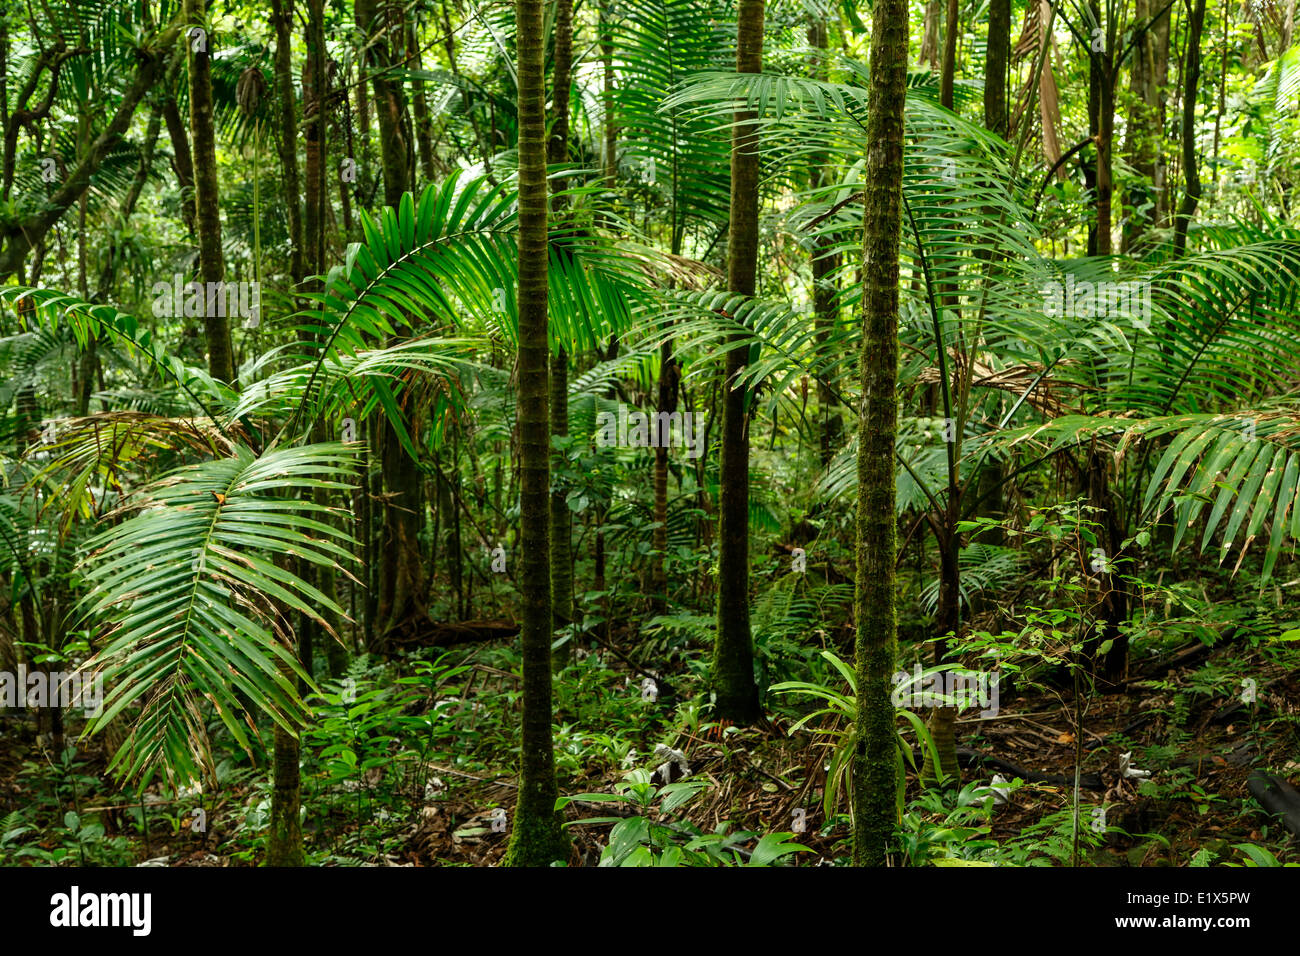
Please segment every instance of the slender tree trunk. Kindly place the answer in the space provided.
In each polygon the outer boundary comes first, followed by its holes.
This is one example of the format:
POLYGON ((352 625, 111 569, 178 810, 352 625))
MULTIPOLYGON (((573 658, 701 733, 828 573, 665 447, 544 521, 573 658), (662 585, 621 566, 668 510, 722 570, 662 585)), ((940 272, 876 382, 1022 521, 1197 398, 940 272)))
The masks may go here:
MULTIPOLYGON (((430 117, 424 80, 417 77, 412 79, 412 97, 417 145, 420 162, 420 168, 426 184, 432 182, 435 176, 433 143, 430 128, 430 117)), ((417 71, 421 71, 421 62, 419 53, 417 23, 413 18, 408 24, 407 51, 408 68, 417 71)))
POLYGON ((547 281, 548 218, 547 211, 544 36, 544 0, 516 0, 519 139, 518 143, 519 225, 517 306, 519 319, 518 380, 518 424, 521 486, 519 567, 522 610, 522 733, 518 801, 505 863, 511 866, 545 866, 568 855, 555 804, 558 795, 552 742, 551 599, 549 492, 550 457, 548 391, 547 281))
POLYGON ((1175 220, 1174 254, 1177 259, 1185 253, 1188 228, 1198 206, 1201 192, 1196 149, 1196 105, 1200 79, 1201 45, 1206 4, 1204 0, 1185 0, 1189 16, 1186 61, 1184 74, 1182 141, 1183 163, 1186 189, 1175 220))
POLYGON ((196 232, 194 190, 195 182, 192 156, 187 123, 181 115, 174 91, 183 57, 176 54, 167 69, 165 77, 165 94, 162 107, 164 121, 172 148, 172 163, 182 198, 181 211, 188 235, 194 237, 196 232))
MULTIPOLYGON (((716 718, 738 724, 751 724, 761 717, 759 695, 753 672, 753 654, 749 615, 749 556, 748 552, 749 456, 746 404, 749 391, 735 381, 746 365, 747 347, 728 351, 725 366, 721 460, 720 464, 718 598, 717 627, 710 680, 716 718)), ((758 178, 759 170, 757 117, 752 111, 736 110, 732 146, 728 286, 731 292, 746 296, 755 295, 758 239, 758 178)), ((737 73, 761 73, 764 0, 738 0, 737 73)))
POLYGON ((926 0, 924 12, 922 40, 919 58, 919 62, 923 64, 928 63, 932 71, 938 69, 940 64, 939 37, 939 22, 944 13, 946 6, 943 0, 926 0))
POLYGON ((290 276, 296 286, 304 278, 302 225, 298 157, 298 134, 296 112, 296 104, 291 63, 293 0, 271 0, 273 22, 276 38, 274 65, 279 117, 278 146, 282 172, 287 224, 290 242, 290 276))
POLYGON ((1097 125, 1097 253, 1107 257, 1112 251, 1113 140, 1114 136, 1115 90, 1117 53, 1111 48, 1112 44, 1120 42, 1120 38, 1111 36, 1107 40, 1107 48, 1094 56, 1094 64, 1100 72, 1098 87, 1099 97, 1098 101, 1099 113, 1097 125))
POLYGON ((613 100, 615 77, 613 63, 614 40, 612 23, 609 16, 610 1, 606 0, 600 6, 600 44, 602 68, 603 135, 602 168, 606 188, 613 189, 617 181, 617 141, 618 131, 613 100))
MULTIPOLYGON (((416 463, 402 447, 395 431, 386 417, 382 420, 378 444, 384 493, 382 512, 382 541, 379 558, 376 639, 380 648, 386 650, 395 637, 418 629, 427 619, 424 597, 423 561, 418 537, 423 521, 420 474, 416 463)), ((385 204, 396 208, 410 187, 410 128, 401 83, 392 77, 392 55, 386 36, 400 36, 399 19, 393 6, 384 4, 382 17, 378 17, 374 0, 357 0, 356 17, 371 45, 367 65, 371 73, 383 171, 385 204)))
POLYGON ((990 0, 988 34, 987 38, 984 101, 985 125, 991 131, 1005 138, 1008 134, 1007 75, 1011 46, 1011 0, 990 0))
POLYGON ((671 341, 665 341, 660 348, 660 370, 657 391, 657 405, 663 430, 657 433, 653 479, 653 521, 651 567, 651 608, 654 613, 661 614, 667 610, 667 594, 668 586, 665 570, 665 557, 668 546, 667 524, 668 520, 669 436, 668 421, 677 408, 677 389, 680 372, 674 355, 671 341))
MULTIPOLYGON (((306 863, 301 828, 301 805, 300 744, 298 738, 277 724, 274 728, 272 768, 272 793, 270 823, 268 835, 266 865, 274 867, 300 867, 306 863)), ((291 616, 283 605, 278 605, 277 638, 292 647, 293 634, 289 624, 291 616)), ((284 570, 289 570, 293 558, 286 555, 277 558, 276 562, 284 570)), ((281 674, 296 684, 298 679, 288 668, 281 665, 281 674)))
MULTIPOLYGON (((1160 224, 1161 196, 1163 181, 1161 152, 1164 136, 1164 91, 1167 69, 1170 18, 1167 10, 1136 37, 1130 65, 1130 87, 1132 107, 1126 122, 1127 132, 1126 149, 1132 166, 1139 175, 1129 188, 1126 202, 1127 212, 1120 251, 1140 253, 1146 246, 1144 239, 1150 229, 1160 224)), ((1135 16, 1139 23, 1144 23, 1164 8, 1166 0, 1137 0, 1135 16)))
MULTIPOLYGON (((562 165, 569 161, 570 101, 572 89, 573 27, 573 0, 557 0, 553 57, 554 73, 552 88, 553 121, 547 147, 548 165, 562 165)), ((550 494, 551 565, 552 609, 554 631, 566 627, 572 622, 574 614, 573 597, 572 518, 564 490, 559 487, 550 494)), ((550 360, 550 427, 552 436, 567 436, 569 431, 568 414, 568 355, 563 345, 558 345, 550 360)), ((573 643, 570 639, 557 651, 556 664, 561 665, 572 657, 573 643)), ((563 209, 563 198, 555 197, 554 202, 557 214, 563 209)), ((565 467, 565 457, 557 455, 555 460, 557 467, 565 467)), ((563 189, 563 180, 556 179, 556 191, 563 189)))
POLYGON ((887 862, 896 823, 897 755, 896 715, 891 701, 891 681, 896 655, 895 559, 897 546, 895 458, 898 406, 897 391, 899 288, 904 122, 908 52, 908 8, 905 0, 874 0, 867 124, 864 206, 861 389, 859 432, 855 610, 856 622, 857 722, 853 765, 854 863, 879 867, 887 862))
POLYGON ((940 88, 941 105, 949 109, 953 109, 954 99, 955 63, 959 24, 959 0, 948 0, 946 15, 940 88))
MULTIPOLYGON (((212 37, 206 22, 203 0, 185 0, 185 18, 191 29, 186 36, 189 52, 190 130, 195 162, 195 202, 199 247, 199 275, 207 290, 224 279, 224 261, 222 252, 211 72, 212 37)), ((235 379, 233 355, 228 317, 208 298, 204 319, 209 375, 227 384, 235 379)))
MULTIPOLYGON (((834 235, 819 231, 812 240, 811 265, 814 322, 818 344, 825 345, 833 334, 838 318, 838 291, 835 278, 841 262, 834 235)), ((819 412, 822 422, 819 432, 821 465, 826 468, 830 463, 843 431, 843 417, 836 407, 834 390, 826 376, 821 376, 817 382, 819 412)), ((828 78, 826 51, 828 47, 828 31, 825 19, 817 19, 809 29, 809 45, 817 51, 813 69, 814 78, 824 80, 828 78)), ((834 181, 829 171, 831 157, 827 155, 814 162, 809 184, 815 192, 834 181)))

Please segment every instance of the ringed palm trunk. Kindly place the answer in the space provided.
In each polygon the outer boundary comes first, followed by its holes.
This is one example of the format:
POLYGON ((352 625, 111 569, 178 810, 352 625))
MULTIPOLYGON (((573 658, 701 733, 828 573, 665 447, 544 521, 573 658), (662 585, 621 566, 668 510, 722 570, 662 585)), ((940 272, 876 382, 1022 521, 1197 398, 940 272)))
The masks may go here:
POLYGON ((859 431, 855 606, 856 628, 857 717, 853 770, 854 863, 863 866, 881 866, 887 862, 897 818, 896 793, 898 781, 895 715, 891 700, 891 680, 896 654, 895 559, 897 544, 895 467, 894 463, 898 413, 897 390, 899 288, 904 118, 908 48, 908 8, 905 0, 876 0, 873 16, 867 125, 864 205, 861 392, 859 431))
MULTIPOLYGON (((556 30, 554 46, 554 77, 552 98, 554 118, 547 146, 548 164, 556 165, 568 162, 569 106, 571 92, 573 0, 558 0, 556 10, 556 30)), ((553 629, 558 630, 569 625, 573 619, 572 515, 563 489, 557 489, 550 495, 551 567, 553 629)), ((567 436, 569 431, 567 398, 568 380, 568 355, 563 345, 558 345, 550 360, 550 426, 552 435, 567 436)), ((573 656, 573 640, 568 640, 556 653, 556 665, 561 666, 573 656)), ((554 201, 557 212, 562 208, 563 200, 557 196, 554 201)), ((555 190, 560 191, 563 181, 555 180, 555 190)), ((556 464, 563 465, 564 458, 557 455, 556 464)))
MULTIPOLYGON (((747 390, 735 382, 746 363, 747 348, 728 351, 725 366, 719 505, 719 551, 717 628, 711 668, 711 688, 716 718, 738 724, 750 724, 762 717, 759 696, 753 673, 753 653, 749 618, 748 491, 749 450, 746 408, 747 390)), ((758 235, 758 136, 755 113, 737 110, 732 145, 728 274, 729 290, 748 297, 755 294, 758 235)), ((740 0, 738 12, 737 73, 758 73, 762 70, 763 0, 740 0)))
MULTIPOLYGON (((199 249, 199 280, 205 284, 220 282, 224 276, 216 160, 211 65, 212 39, 207 29, 203 0, 185 0, 185 17, 192 30, 186 36, 189 60, 190 129, 195 167, 195 202, 199 249), (194 33, 195 29, 204 31, 201 36, 194 33)), ((212 301, 207 301, 204 320, 209 373, 213 378, 228 383, 234 380, 233 356, 228 317, 217 314, 212 301)))
POLYGON ((550 440, 548 415, 547 266, 548 235, 544 79, 544 0, 516 0, 516 18, 519 134, 518 143, 519 222, 517 307, 519 320, 518 379, 518 415, 520 467, 520 579, 522 611, 522 732, 518 801, 504 864, 511 866, 545 866, 568 855, 555 804, 558 794, 552 745, 551 603, 549 501, 550 440))

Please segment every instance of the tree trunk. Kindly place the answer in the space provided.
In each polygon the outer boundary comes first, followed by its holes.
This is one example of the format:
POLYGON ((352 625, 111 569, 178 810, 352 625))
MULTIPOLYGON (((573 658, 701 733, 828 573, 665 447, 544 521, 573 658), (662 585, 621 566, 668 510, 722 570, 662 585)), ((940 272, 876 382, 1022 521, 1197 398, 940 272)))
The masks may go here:
MULTIPOLYGON (((812 239, 811 265, 814 323, 818 344, 825 345, 834 333, 839 310, 836 276, 842 259, 836 249, 836 236, 819 231, 812 239)), ((819 432, 821 465, 826 468, 830 463, 843 431, 843 418, 836 406, 834 391, 826 375, 818 379, 818 401, 821 426, 819 432)), ((825 19, 818 19, 809 29, 809 44, 817 52, 813 70, 814 78, 824 80, 828 78, 826 55, 828 44, 828 31, 825 19)), ((810 185, 816 191, 833 182, 829 169, 830 155, 816 161, 811 172, 810 185)))
POLYGON ((1011 45, 1011 0, 989 0, 989 20, 986 50, 986 68, 984 98, 985 125, 991 131, 1005 138, 1008 134, 1007 74, 1011 45))
MULTIPOLYGON (((417 465, 402 447, 395 430, 385 416, 381 424, 378 446, 384 492, 382 511, 382 544, 378 567, 378 595, 375 636, 379 649, 385 649, 392 639, 420 628, 428 617, 424 602, 423 558, 418 544, 423 512, 420 477, 417 465)), ((391 6, 384 6, 384 23, 377 19, 375 0, 357 0, 356 19, 362 25, 371 50, 366 65, 371 73, 376 120, 378 124, 383 172, 385 204, 396 208, 410 187, 410 125, 400 82, 392 77, 392 56, 386 36, 401 35, 393 26, 399 18, 391 6)), ((386 344, 392 345, 401 340, 395 337, 386 344)))
MULTIPOLYGON (((547 147, 548 165, 562 165, 569 161, 569 107, 572 83, 573 0, 557 0, 552 93, 553 121, 547 147)), ((563 488, 558 488, 550 494, 550 541, 553 631, 568 627, 574 617, 573 594, 572 517, 563 488)), ((569 431, 567 395, 568 383, 568 355, 563 345, 558 345, 550 360, 550 429, 552 435, 567 436, 569 431)), ((573 640, 568 640, 556 653, 556 664, 561 665, 572 658, 573 640)), ((556 466, 565 467, 565 456, 556 456, 556 466)), ((557 196, 554 201, 557 212, 563 207, 563 200, 557 196)), ((558 179, 554 182, 556 191, 563 189, 563 181, 558 179)))
POLYGON ((856 623, 857 720, 853 769, 854 863, 879 867, 887 862, 897 818, 897 736, 890 689, 896 654, 895 559, 897 544, 895 468, 895 443, 898 410, 897 391, 899 288, 904 121, 908 48, 908 8, 904 0, 876 0, 873 13, 867 122, 864 206, 861 389, 859 431, 855 609, 856 623))
POLYGON ((948 0, 946 14, 940 88, 940 97, 941 105, 951 110, 954 102, 955 62, 959 21, 959 0, 948 0))
MULTIPOLYGON (((1167 10, 1136 37, 1130 68, 1130 87, 1132 107, 1128 117, 1126 149, 1132 166, 1140 175, 1129 188, 1126 204, 1127 212, 1120 252, 1140 254, 1146 246, 1144 239, 1150 229, 1163 223, 1161 213, 1168 203, 1163 197, 1163 161, 1161 154, 1164 137, 1164 91, 1167 81, 1170 16, 1167 10)), ((1137 0, 1136 19, 1140 24, 1165 8, 1165 0, 1137 0)))
POLYGON ((293 0, 272 0, 272 18, 276 36, 276 50, 274 60, 275 84, 278 98, 279 134, 278 148, 282 171, 287 225, 290 243, 290 276, 296 286, 304 277, 302 220, 299 202, 300 190, 297 149, 298 137, 295 96, 291 64, 293 0))
POLYGON ((1184 254, 1190 221, 1196 211, 1201 193, 1196 150, 1196 105, 1200 76, 1201 55, 1200 50, 1206 5, 1205 0, 1186 0, 1189 17, 1189 28, 1184 78, 1182 139, 1183 163, 1186 189, 1175 220, 1174 253, 1176 259, 1184 254))
MULTIPOLYGON (((194 207, 199 236, 199 279, 209 291, 211 284, 225 279, 226 267, 221 251, 221 210, 218 204, 217 183, 217 140, 212 111, 212 37, 208 28, 202 0, 185 0, 185 21, 192 26, 186 36, 189 52, 190 76, 190 139, 194 145, 194 207)), ((226 310, 215 308, 212 297, 208 297, 203 317, 203 326, 208 348, 208 374, 221 382, 233 382, 235 378, 235 361, 230 342, 230 321, 227 316, 215 314, 226 310)))
POLYGON ((940 63, 939 40, 939 19, 944 15, 945 5, 942 0, 927 0, 924 11, 922 40, 919 58, 919 62, 923 64, 928 63, 932 71, 938 69, 940 63))
POLYGON ((544 0, 516 0, 519 141, 518 147, 519 217, 517 310, 519 324, 518 373, 518 424, 520 467, 520 560, 522 675, 522 732, 518 799, 505 866, 544 866, 566 857, 567 850, 555 804, 558 795, 552 741, 551 601, 549 499, 548 341, 547 332, 548 233, 546 159, 544 35, 544 0))
MULTIPOLYGON (((725 366, 719 508, 718 615, 710 681, 716 718, 738 724, 750 724, 762 717, 759 696, 753 673, 753 654, 749 615, 749 557, 748 553, 749 455, 746 407, 748 390, 734 381, 744 368, 749 349, 741 347, 728 351, 725 366)), ((755 295, 758 236, 758 179, 759 169, 757 116, 752 111, 736 110, 732 145, 728 284, 731 292, 746 296, 755 295)), ((737 73, 761 73, 764 0, 738 0, 737 73)))

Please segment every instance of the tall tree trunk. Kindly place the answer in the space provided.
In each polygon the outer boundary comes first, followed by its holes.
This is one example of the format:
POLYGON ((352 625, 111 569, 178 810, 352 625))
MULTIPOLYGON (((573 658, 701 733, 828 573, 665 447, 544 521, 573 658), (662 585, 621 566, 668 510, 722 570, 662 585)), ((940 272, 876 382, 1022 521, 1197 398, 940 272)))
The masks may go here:
MULTIPOLYGON (((552 88, 553 121, 547 147, 547 160, 550 165, 566 164, 569 159, 570 100, 572 88, 573 28, 573 0, 557 0, 553 57, 554 73, 552 88)), ((573 594, 572 517, 563 488, 556 488, 550 495, 550 541, 553 630, 569 626, 574 617, 573 594)), ((569 431, 567 395, 568 389, 568 356, 563 344, 558 344, 550 359, 550 429, 552 435, 567 436, 569 431)), ((561 665, 572 657, 573 643, 570 639, 557 652, 556 663, 561 665)), ((557 214, 563 207, 562 197, 556 197, 554 201, 557 214)), ((566 458, 558 454, 555 459, 557 466, 565 467, 566 458)), ((556 192, 563 189, 564 181, 554 180, 556 192)))
MULTIPOLYGON (((224 279, 224 261, 222 252, 211 72, 212 37, 206 21, 203 0, 185 0, 184 15, 190 28, 186 35, 189 60, 190 131, 195 162, 195 203, 199 248, 199 275, 207 290, 224 279)), ((210 296, 206 303, 204 319, 209 374, 217 380, 228 383, 234 380, 233 354, 228 317, 218 313, 210 296)))
MULTIPOLYGON (((305 173, 304 266, 310 275, 324 274, 327 267, 326 221, 329 208, 327 171, 330 167, 326 131, 327 107, 330 95, 324 29, 324 0, 307 0, 306 59, 303 75, 305 173)), ((301 623, 304 646, 313 646, 319 636, 325 643, 325 652, 331 677, 340 677, 346 665, 345 649, 339 638, 341 623, 336 614, 322 609, 325 627, 305 616, 301 623)), ((299 564, 300 576, 313 583, 331 603, 337 604, 336 579, 332 568, 318 567, 304 561, 299 564)), ((315 421, 312 428, 312 441, 323 442, 333 439, 324 421, 315 421)), ((313 500, 321 507, 329 504, 329 495, 326 489, 318 488, 313 491, 313 500)), ((313 280, 309 291, 319 291, 320 283, 313 280)))
POLYGON ((959 0, 948 0, 946 13, 940 88, 940 97, 941 105, 949 109, 953 109, 954 99, 955 63, 959 23, 959 0))
POLYGON ((293 0, 271 0, 273 25, 276 37, 276 49, 274 59, 275 84, 278 101, 278 151, 280 156, 290 247, 290 276, 296 287, 304 278, 302 221, 301 208, 299 204, 300 188, 297 150, 298 134, 295 96, 291 63, 293 0))
MULTIPOLYGON (((412 80, 412 96, 417 144, 421 172, 426 184, 432 182, 435 176, 433 143, 430 128, 430 120, 428 103, 424 80, 415 76, 412 80)), ((408 22, 407 37, 407 68, 415 71, 422 70, 418 41, 417 21, 413 18, 408 22)))
POLYGON ((662 343, 660 349, 660 370, 657 391, 657 406, 660 417, 657 421, 663 423, 661 431, 657 432, 653 478, 653 520, 651 566, 651 608, 654 613, 661 614, 667 610, 667 580, 665 572, 665 557, 668 546, 667 524, 668 520, 669 436, 668 423, 677 406, 677 389, 680 373, 670 340, 662 343))
POLYGON ((922 39, 919 57, 919 62, 923 64, 928 63, 932 71, 937 70, 940 65, 939 37, 940 37, 939 23, 944 14, 946 7, 944 0, 926 0, 924 11, 922 39))
POLYGON ((867 123, 864 205, 861 388, 859 431, 855 609, 856 622, 857 722, 853 765, 854 863, 877 867, 886 864, 896 823, 897 743, 890 685, 896 657, 895 558, 897 547, 895 457, 898 407, 897 390, 899 288, 904 122, 908 49, 908 8, 905 0, 876 0, 873 14, 867 123))
POLYGON ((1135 16, 1139 23, 1147 23, 1154 14, 1161 14, 1135 38, 1130 69, 1131 110, 1126 123, 1127 131, 1126 149, 1132 166, 1140 174, 1129 188, 1126 202, 1127 212, 1120 251, 1140 253, 1146 246, 1144 239, 1150 229, 1162 224, 1162 210, 1167 207, 1163 185, 1164 93, 1167 82, 1170 19, 1165 0, 1137 0, 1135 16))
POLYGON ((1200 50, 1206 5, 1205 0, 1185 0, 1189 16, 1186 61, 1184 72, 1182 139, 1183 164, 1186 189, 1175 220, 1174 253, 1176 259, 1184 254, 1190 221, 1197 209, 1201 193, 1196 150, 1196 107, 1200 75, 1201 54, 1200 50))
POLYGON ((602 68, 603 135, 602 168, 606 188, 613 189, 617 181, 617 140, 618 130, 614 118, 613 94, 615 79, 613 60, 614 43, 612 22, 610 18, 610 0, 605 0, 600 6, 600 44, 602 68))
POLYGON ((548 276, 548 231, 546 161, 544 33, 544 0, 516 0, 518 99, 518 171, 519 195, 517 315, 519 324, 518 373, 518 423, 520 466, 520 561, 522 673, 522 731, 518 801, 505 864, 512 866, 544 866, 566 857, 567 850, 555 804, 558 794, 552 742, 551 599, 549 499, 550 444, 549 433, 547 304, 548 276))
POLYGON ((1011 47, 1011 0, 989 0, 989 20, 986 50, 986 62, 984 98, 985 125, 991 131, 1005 138, 1008 134, 1007 73, 1011 47))
MULTIPOLYGON (((424 603, 423 559, 418 539, 423 513, 420 476, 416 462, 404 451, 390 422, 384 417, 378 444, 384 493, 382 512, 382 543, 379 559, 376 639, 380 649, 386 649, 395 636, 418 630, 428 618, 424 603)), ((378 123, 386 205, 396 208, 410 187, 411 173, 410 125, 400 82, 392 76, 392 55, 386 36, 400 36, 400 19, 393 5, 385 4, 382 20, 376 16, 375 0, 357 0, 356 16, 368 39, 370 54, 366 65, 371 73, 376 119, 378 123)))
MULTIPOLYGON (((749 615, 749 556, 748 552, 749 454, 746 406, 749 391, 735 381, 746 365, 747 347, 728 351, 725 366, 721 460, 720 464, 718 598, 717 626, 710 682, 716 718, 738 724, 749 724, 761 718, 759 695, 753 672, 753 654, 749 615)), ((728 288, 741 296, 755 295, 758 239, 758 210, 759 140, 756 113, 736 110, 731 155, 731 182, 728 263, 728 288)), ((738 0, 737 73, 760 73, 762 68, 764 0, 738 0)))
MULTIPOLYGON (((272 795, 267 847, 266 865, 274 867, 300 867, 306 863, 301 828, 301 797, 300 744, 298 738, 277 723, 274 728, 272 768, 272 795)), ((278 618, 275 637, 291 647, 293 636, 288 608, 277 603, 278 618)), ((275 562, 284 570, 290 570, 293 560, 290 555, 278 556, 275 562)), ((297 685, 297 679, 290 669, 281 664, 280 669, 284 677, 297 685)))
POLYGON ((1108 22, 1105 48, 1094 56, 1094 68, 1099 69, 1098 86, 1098 110, 1096 141, 1097 163, 1097 254, 1109 257, 1112 251, 1113 142, 1114 130, 1116 66, 1119 53, 1112 47, 1123 40, 1108 22))
MULTIPOLYGON (((816 336, 819 344, 825 345, 833 334, 838 319, 839 305, 835 277, 842 261, 836 249, 836 237, 828 233, 819 232, 813 237, 811 255, 812 299, 816 336)), ((830 464, 843 431, 843 417, 836 408, 835 393, 826 375, 818 378, 817 389, 821 427, 819 431, 821 464, 824 468, 830 464)), ((818 14, 808 32, 809 45, 816 51, 812 72, 815 79, 826 80, 829 72, 826 57, 828 45, 828 31, 826 21, 818 14)), ((810 177, 810 186, 815 192, 834 181, 830 171, 831 156, 827 155, 814 161, 810 177)))

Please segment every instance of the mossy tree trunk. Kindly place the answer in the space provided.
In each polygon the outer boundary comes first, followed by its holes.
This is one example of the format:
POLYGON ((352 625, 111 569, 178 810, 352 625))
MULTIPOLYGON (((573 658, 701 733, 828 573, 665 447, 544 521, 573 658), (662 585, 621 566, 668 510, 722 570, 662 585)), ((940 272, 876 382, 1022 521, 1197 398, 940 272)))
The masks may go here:
POLYGON ((877 867, 887 862, 896 823, 897 741, 890 685, 896 657, 895 557, 897 548, 895 454, 898 408, 897 391, 899 286, 904 120, 908 50, 908 7, 905 0, 876 0, 873 16, 867 125, 864 205, 861 391, 859 430, 855 611, 858 709, 853 764, 854 863, 877 867))
MULTIPOLYGON (((553 57, 554 67, 552 90, 553 121, 547 147, 547 159, 550 166, 563 164, 569 161, 569 107, 572 84, 573 32, 573 0, 557 0, 553 57)), ((550 495, 550 543, 553 628, 558 630, 569 625, 574 617, 573 594, 572 517, 563 488, 558 487, 550 495)), ((568 355, 563 345, 558 343, 550 358, 550 427, 552 436, 567 436, 569 431, 567 394, 568 388, 568 355)), ((556 653, 557 667, 571 659, 574 644, 570 639, 556 653)), ((563 207, 563 199, 556 196, 554 203, 557 214, 563 207)), ((563 189, 564 181, 559 179, 553 181, 556 191, 563 189)), ((558 466, 564 467, 565 457, 557 454, 555 461, 558 466)))
POLYGON ((517 306, 519 326, 517 371, 520 486, 519 588, 522 607, 521 640, 523 654, 520 783, 511 836, 504 863, 509 866, 545 866, 568 855, 555 804, 558 794, 552 746, 551 595, 549 486, 550 456, 548 376, 547 295, 548 202, 546 168, 544 32, 544 0, 516 0, 519 139, 518 143, 519 225, 517 306))
MULTIPOLYGON (((222 249, 211 72, 213 40, 205 15, 203 0, 185 0, 185 20, 191 27, 185 38, 189 52, 189 85, 190 131, 195 169, 195 203, 199 250, 199 276, 203 284, 221 282, 224 277, 224 262, 222 249)), ((228 316, 215 314, 214 303, 210 297, 206 303, 204 321, 209 375, 223 382, 232 382, 234 378, 233 354, 228 316)))
MULTIPOLYGON (((710 680, 716 718, 738 724, 750 724, 762 717, 759 695, 753 672, 753 654, 749 615, 749 557, 748 553, 749 459, 747 412, 748 390, 735 381, 746 365, 748 349, 743 347, 728 351, 725 364, 719 506, 719 548, 717 625, 710 680)), ((728 264, 728 289, 743 296, 755 295, 758 239, 758 182, 759 170, 757 117, 752 111, 736 110, 733 127, 728 264)), ((764 0, 739 0, 736 72, 761 73, 764 0)))

